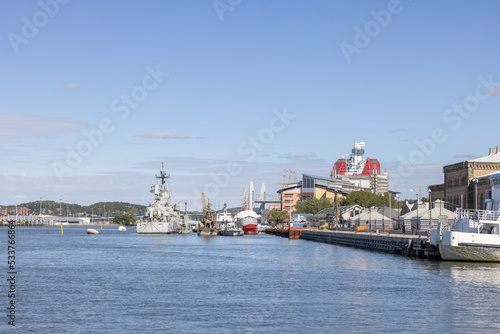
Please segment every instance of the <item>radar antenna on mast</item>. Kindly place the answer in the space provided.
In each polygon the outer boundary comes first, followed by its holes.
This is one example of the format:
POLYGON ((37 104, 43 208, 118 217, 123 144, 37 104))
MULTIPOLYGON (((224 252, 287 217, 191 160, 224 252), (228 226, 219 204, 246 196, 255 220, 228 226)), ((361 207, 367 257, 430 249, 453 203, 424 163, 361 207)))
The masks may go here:
POLYGON ((165 184, 165 179, 171 178, 169 177, 171 176, 164 171, 164 166, 162 161, 162 169, 160 173, 160 176, 156 175, 154 176, 158 179, 161 179, 162 181, 162 185, 165 184))

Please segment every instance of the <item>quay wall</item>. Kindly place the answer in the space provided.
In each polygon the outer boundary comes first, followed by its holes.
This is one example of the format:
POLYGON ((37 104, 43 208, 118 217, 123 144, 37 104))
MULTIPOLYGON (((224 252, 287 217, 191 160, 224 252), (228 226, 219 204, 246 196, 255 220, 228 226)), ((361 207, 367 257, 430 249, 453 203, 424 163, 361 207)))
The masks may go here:
POLYGON ((439 254, 436 248, 430 245, 427 237, 408 235, 396 235, 385 233, 366 233, 339 231, 331 231, 303 230, 301 237, 302 239, 319 242, 328 243, 371 250, 414 257, 431 258, 440 258, 439 254))

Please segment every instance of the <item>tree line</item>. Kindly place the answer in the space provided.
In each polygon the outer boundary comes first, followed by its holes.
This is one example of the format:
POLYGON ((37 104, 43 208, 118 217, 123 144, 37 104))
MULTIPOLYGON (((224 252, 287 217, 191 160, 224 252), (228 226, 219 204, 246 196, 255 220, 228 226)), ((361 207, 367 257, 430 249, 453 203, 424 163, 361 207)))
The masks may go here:
MULTIPOLYGON (((65 216, 68 213, 75 216, 90 216, 93 214, 99 216, 113 216, 125 214, 138 215, 145 213, 147 207, 143 205, 133 204, 125 202, 100 202, 85 206, 77 204, 63 203, 50 200, 44 200, 40 201, 35 201, 23 203, 17 205, 18 208, 27 207, 30 214, 40 214, 40 205, 41 203, 42 214, 51 215, 61 215, 65 216), (61 209, 62 212, 58 211, 61 209)), ((14 213, 16 206, 14 205, 7 206, 2 206, 0 207, 7 208, 14 213)))

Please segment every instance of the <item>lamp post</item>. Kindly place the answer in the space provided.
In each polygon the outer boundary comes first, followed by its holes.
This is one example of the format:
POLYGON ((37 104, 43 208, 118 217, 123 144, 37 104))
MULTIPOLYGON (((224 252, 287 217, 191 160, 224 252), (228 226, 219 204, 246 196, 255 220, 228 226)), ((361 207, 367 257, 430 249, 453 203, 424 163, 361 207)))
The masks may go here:
POLYGON ((417 199, 416 203, 417 209, 417 219, 416 228, 418 234, 419 226, 419 211, 418 213, 419 205, 419 196, 417 193, 417 199))
POLYGON ((396 199, 397 203, 395 204, 397 204, 398 218, 398 226, 399 224, 400 215, 399 204, 399 194, 396 194, 396 199))
POLYGON ((40 217, 42 214, 42 197, 40 197, 40 217))
POLYGON ((62 199, 59 199, 60 203, 60 217, 62 214, 62 199))
POLYGON ((371 233, 372 218, 371 216, 372 208, 371 206, 369 209, 369 220, 370 218, 369 226, 369 230, 371 233))
POLYGON ((478 180, 477 178, 473 178, 472 180, 471 178, 471 182, 473 182, 475 186, 474 195, 475 202, 474 207, 475 211, 477 211, 477 188, 478 180))
POLYGON ((430 188, 428 188, 429 198, 429 229, 431 228, 432 224, 432 205, 431 192, 432 192, 430 188))

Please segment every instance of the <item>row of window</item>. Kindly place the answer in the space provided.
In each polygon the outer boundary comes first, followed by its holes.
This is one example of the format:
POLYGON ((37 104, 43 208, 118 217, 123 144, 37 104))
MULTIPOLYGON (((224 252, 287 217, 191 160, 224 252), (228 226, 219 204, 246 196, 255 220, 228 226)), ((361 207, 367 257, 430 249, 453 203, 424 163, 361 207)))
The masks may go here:
POLYGON ((460 177, 462 178, 449 178, 447 181, 447 187, 449 188, 454 187, 463 186, 467 185, 467 178, 464 176, 460 177))

